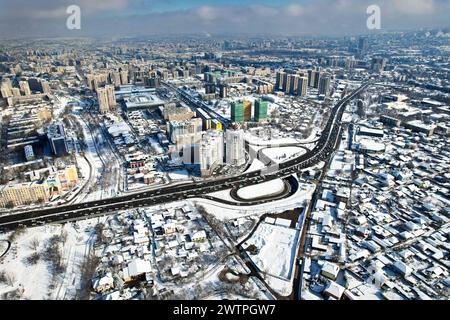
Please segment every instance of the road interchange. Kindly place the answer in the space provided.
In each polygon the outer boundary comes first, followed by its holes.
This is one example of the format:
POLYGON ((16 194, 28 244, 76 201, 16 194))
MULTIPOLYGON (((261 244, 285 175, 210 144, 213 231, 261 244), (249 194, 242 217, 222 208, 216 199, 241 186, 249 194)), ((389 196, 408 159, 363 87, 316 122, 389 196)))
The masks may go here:
POLYGON ((163 203, 198 197, 214 192, 234 188, 240 188, 280 178, 286 178, 302 169, 307 168, 327 159, 333 152, 342 127, 341 120, 346 104, 367 88, 370 84, 366 83, 339 101, 332 110, 327 123, 315 147, 310 151, 296 158, 258 170, 243 174, 228 177, 212 178, 197 182, 162 187, 158 189, 120 196, 112 198, 81 203, 16 213, 0 217, 0 231, 11 230, 20 227, 31 227, 45 224, 84 219, 94 216, 104 215, 122 210, 150 206, 163 203))

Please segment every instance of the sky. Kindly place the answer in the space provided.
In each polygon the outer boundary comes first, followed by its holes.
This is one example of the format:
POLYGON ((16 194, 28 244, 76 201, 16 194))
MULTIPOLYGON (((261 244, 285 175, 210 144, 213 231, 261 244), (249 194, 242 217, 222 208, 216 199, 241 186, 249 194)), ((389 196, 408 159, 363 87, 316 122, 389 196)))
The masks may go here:
POLYGON ((215 34, 256 34, 289 35, 350 35, 383 31, 428 28, 448 28, 450 24, 450 0, 0 0, 0 38, 75 36, 137 36, 157 34, 184 34, 188 33, 215 34), (81 30, 70 30, 65 26, 69 15, 66 10, 69 5, 79 5, 81 12, 81 30), (368 30, 366 23, 369 16, 366 11, 369 5, 374 4, 380 6, 381 30, 368 30))

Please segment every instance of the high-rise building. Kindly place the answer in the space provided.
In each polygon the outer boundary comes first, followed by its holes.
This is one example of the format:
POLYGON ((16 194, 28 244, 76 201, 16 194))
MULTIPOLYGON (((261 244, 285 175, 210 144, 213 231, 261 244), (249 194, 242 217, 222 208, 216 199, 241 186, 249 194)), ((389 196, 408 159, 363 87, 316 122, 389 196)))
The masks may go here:
POLYGON ((255 100, 255 113, 254 117, 256 122, 260 122, 265 120, 267 119, 268 103, 267 101, 263 101, 259 99, 260 100, 255 100))
POLYGON ((244 130, 233 130, 231 129, 226 131, 225 135, 226 137, 226 163, 233 165, 239 166, 245 164, 245 153, 244 130))
POLYGON ((283 90, 284 87, 285 89, 285 79, 286 73, 283 71, 278 71, 276 75, 276 79, 275 90, 283 90))
POLYGON ((8 79, 6 80, 4 80, 1 85, 1 94, 2 98, 8 98, 12 96, 13 96, 12 89, 12 85, 10 80, 8 79))
POLYGON ((221 84, 219 88, 220 90, 220 97, 223 98, 227 98, 228 94, 228 86, 226 84, 222 84, 222 86, 221 84))
POLYGON ((244 106, 242 102, 232 102, 231 105, 231 121, 234 122, 244 122, 244 106))
POLYGON ((91 91, 94 91, 94 76, 93 74, 89 74, 85 77, 87 78, 86 81, 88 86, 91 91))
POLYGON ((68 150, 65 134, 63 122, 59 122, 52 125, 48 128, 47 137, 52 151, 54 155, 58 156, 62 156, 67 154, 68 150))
POLYGON ((110 73, 111 82, 114 86, 116 88, 120 87, 121 83, 121 79, 120 72, 116 71, 114 71, 110 73))
POLYGON ((295 74, 296 75, 288 75, 290 76, 287 78, 291 78, 288 80, 289 84, 289 90, 286 90, 287 93, 294 94, 297 92, 299 80, 299 75, 295 74))
POLYGON ((300 77, 299 80, 298 84, 297 95, 302 96, 302 97, 307 95, 308 78, 306 77, 300 77))
POLYGON ((50 93, 50 87, 49 83, 45 80, 42 80, 41 83, 42 93, 46 94, 49 93, 50 93))
POLYGON ((198 159, 200 167, 201 176, 210 176, 217 165, 223 164, 224 150, 223 133, 215 130, 211 130, 206 133, 203 137, 199 144, 198 149, 198 159))
POLYGON ((181 121, 169 121, 168 126, 168 130, 171 142, 175 142, 176 140, 178 135, 181 135, 202 132, 203 122, 201 118, 193 118, 193 119, 181 121))
POLYGON ((105 85, 106 93, 107 93, 108 105, 109 110, 111 110, 115 109, 117 104, 116 101, 115 94, 115 90, 113 85, 107 85, 106 87, 105 85))
POLYGON ((88 74, 87 77, 87 83, 90 90, 95 91, 100 87, 101 87, 108 84, 109 82, 109 74, 107 73, 103 73, 99 74, 88 74))
POLYGON ((289 75, 286 75, 286 81, 283 85, 283 91, 287 94, 288 94, 292 91, 290 91, 293 80, 294 81, 293 77, 295 76, 291 74, 287 74, 289 75))
POLYGON ((372 70, 378 72, 384 71, 387 63, 387 59, 378 57, 374 57, 371 62, 372 70))
POLYGON ((205 83, 205 93, 208 94, 214 94, 216 91, 216 87, 215 83, 209 82, 207 83, 205 83))
POLYGON ((27 81, 19 81, 19 85, 20 89, 24 94, 25 96, 29 96, 31 95, 31 91, 29 85, 27 81))
POLYGON ((109 106, 108 96, 107 89, 105 88, 98 88, 97 91, 97 97, 99 105, 99 110, 102 114, 106 113, 110 111, 109 106))
POLYGON ((366 51, 368 47, 368 42, 366 37, 360 37, 359 40, 358 47, 358 51, 360 54, 364 54, 366 51))
POLYGON ((320 71, 318 70, 308 70, 308 86, 311 87, 318 88, 320 79, 320 71))
POLYGON ((246 101, 246 99, 243 103, 243 109, 244 117, 244 121, 250 121, 252 117, 252 102, 250 101, 246 101))
POLYGON ((356 64, 356 58, 355 60, 354 56, 350 56, 352 57, 347 57, 345 61, 345 68, 347 69, 351 69, 355 68, 356 64))
POLYGON ((126 70, 122 70, 120 73, 121 84, 124 85, 129 84, 129 82, 128 71, 126 70))
POLYGON ((32 145, 26 145, 24 148, 25 157, 27 161, 30 161, 35 159, 35 157, 32 145))
POLYGON ((328 96, 330 92, 331 80, 330 76, 328 75, 326 75, 321 77, 319 87, 319 95, 323 95, 328 96))

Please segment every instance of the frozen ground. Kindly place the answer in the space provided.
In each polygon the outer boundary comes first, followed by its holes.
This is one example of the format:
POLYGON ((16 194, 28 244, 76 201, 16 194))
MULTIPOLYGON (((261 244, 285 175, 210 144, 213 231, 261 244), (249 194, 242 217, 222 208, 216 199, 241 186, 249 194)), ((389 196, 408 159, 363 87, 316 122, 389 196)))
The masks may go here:
MULTIPOLYGON (((19 290, 21 299, 30 299, 34 300, 49 299, 75 299, 76 290, 80 285, 80 274, 79 267, 91 248, 94 235, 93 228, 99 219, 92 219, 87 221, 82 221, 75 224, 68 223, 63 226, 50 225, 27 229, 13 241, 10 249, 0 262, 0 272, 4 272, 12 280, 7 283, 0 283, 0 296, 8 292, 19 290), (65 241, 59 242, 62 255, 62 260, 65 270, 59 275, 53 276, 53 270, 50 265, 45 259, 43 253, 51 237, 65 235, 65 241), (27 260, 35 251, 40 257, 36 264, 32 264, 27 260), (38 244, 33 247, 33 243, 38 244)), ((7 239, 11 233, 0 235, 0 239, 7 239)))
POLYGON ((313 193, 315 189, 315 185, 311 184, 306 184, 300 183, 297 192, 293 195, 287 198, 278 200, 263 204, 251 206, 238 206, 219 203, 211 200, 199 198, 195 198, 191 200, 194 204, 202 205, 208 212, 212 214, 218 219, 224 221, 250 215, 261 215, 265 213, 278 213, 298 207, 303 205, 305 201, 310 201, 313 193))
POLYGON ((252 237, 243 244, 243 248, 246 249, 250 246, 254 245, 257 249, 257 254, 254 255, 249 252, 248 253, 252 260, 261 272, 290 281, 294 264, 298 239, 298 230, 281 226, 269 224, 262 222, 257 228, 252 237))
POLYGON ((242 188, 237 191, 237 195, 241 198, 246 200, 258 198, 266 196, 276 195, 280 193, 284 190, 285 185, 282 179, 276 179, 270 181, 242 188))
POLYGON ((263 139, 253 135, 252 134, 247 132, 243 138, 251 144, 256 145, 260 144, 263 145, 273 145, 277 146, 278 145, 299 143, 299 140, 292 138, 280 138, 268 140, 263 139))
POLYGON ((172 171, 168 173, 169 177, 172 181, 177 181, 189 179, 189 175, 187 171, 185 170, 175 170, 177 171, 172 171))
POLYGON ((282 147, 278 148, 268 148, 263 150, 262 153, 268 157, 274 162, 276 163, 280 163, 286 161, 290 158, 293 157, 298 157, 306 153, 306 150, 302 148, 298 147, 282 147))
POLYGON ((291 284, 293 283, 292 278, 290 281, 286 280, 276 277, 268 275, 266 275, 266 279, 265 280, 266 282, 274 291, 283 296, 289 296, 292 292, 293 285, 291 284))
POLYGON ((265 167, 264 163, 257 159, 254 159, 251 164, 250 166, 244 173, 252 172, 258 170, 259 170, 265 167))
POLYGON ((228 190, 223 190, 215 192, 208 194, 208 195, 219 199, 231 201, 235 201, 230 195, 230 190, 232 189, 226 189, 228 190))

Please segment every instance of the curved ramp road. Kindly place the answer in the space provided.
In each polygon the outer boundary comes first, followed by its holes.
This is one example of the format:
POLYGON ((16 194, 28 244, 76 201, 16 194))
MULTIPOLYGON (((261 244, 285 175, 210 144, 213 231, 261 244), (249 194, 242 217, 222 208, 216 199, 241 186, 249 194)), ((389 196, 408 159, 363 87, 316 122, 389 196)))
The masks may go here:
POLYGON ((274 166, 240 175, 207 180, 199 182, 163 187, 158 189, 101 200, 61 206, 50 208, 17 213, 0 217, 0 230, 9 230, 19 227, 29 227, 52 223, 83 219, 93 216, 102 215, 127 209, 151 206, 158 204, 197 197, 217 191, 257 184, 279 178, 286 178, 302 169, 307 168, 327 159, 334 150, 341 130, 341 120, 346 104, 368 87, 369 83, 363 85, 338 102, 331 112, 329 119, 314 149, 300 156, 274 166))

